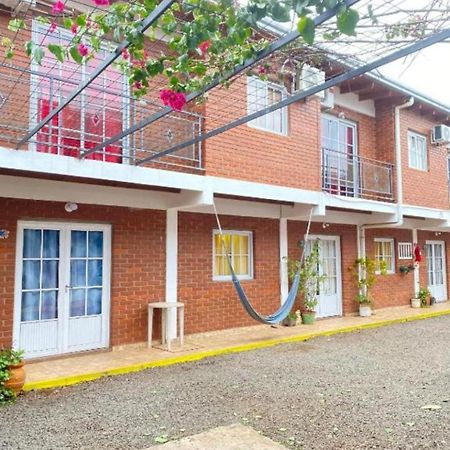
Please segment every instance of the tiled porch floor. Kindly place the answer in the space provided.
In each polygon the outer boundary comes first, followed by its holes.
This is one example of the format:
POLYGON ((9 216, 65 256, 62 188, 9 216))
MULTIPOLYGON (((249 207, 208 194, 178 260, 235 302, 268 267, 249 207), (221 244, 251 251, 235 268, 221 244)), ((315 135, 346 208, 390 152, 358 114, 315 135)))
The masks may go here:
POLYGON ((278 344, 284 342, 305 340, 310 337, 336 333, 374 326, 380 326, 392 321, 412 320, 433 315, 450 314, 450 302, 445 302, 426 309, 413 309, 408 306, 378 309, 372 317, 366 318, 351 316, 319 320, 313 325, 301 325, 294 327, 272 327, 261 325, 188 335, 183 350, 176 344, 172 345, 172 353, 159 348, 148 349, 143 346, 128 346, 118 350, 102 352, 92 352, 63 357, 56 359, 31 362, 26 365, 27 383, 24 389, 31 389, 41 387, 54 387, 90 379, 98 378, 103 375, 133 371, 152 366, 167 365, 192 359, 193 360, 224 353, 241 351, 278 344))

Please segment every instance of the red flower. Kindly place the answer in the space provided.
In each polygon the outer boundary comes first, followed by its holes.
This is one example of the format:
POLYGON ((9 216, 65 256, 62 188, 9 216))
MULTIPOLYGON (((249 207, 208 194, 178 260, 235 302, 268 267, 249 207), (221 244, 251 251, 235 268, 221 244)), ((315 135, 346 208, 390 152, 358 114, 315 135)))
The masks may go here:
POLYGON ((122 58, 126 60, 129 59, 130 55, 127 49, 126 48, 122 50, 121 55, 122 53, 122 58))
POLYGON ((60 0, 58 0, 53 6, 51 12, 55 15, 61 14, 64 12, 65 6, 64 2, 60 0))
POLYGON ((142 82, 138 80, 139 81, 135 81, 134 86, 135 88, 139 90, 140 89, 143 87, 142 82))
POLYGON ((209 48, 211 44, 211 42, 210 40, 206 40, 201 43, 200 43, 198 47, 202 55, 205 55, 209 48))
POLYGON ((185 94, 180 92, 176 92, 172 90, 166 89, 160 90, 160 98, 165 106, 169 106, 175 110, 180 111, 182 110, 186 103, 186 98, 185 94))
POLYGON ((109 0, 93 0, 97 7, 98 6, 109 6, 110 4, 109 0))
POLYGON ((52 22, 49 28, 49 32, 52 33, 56 31, 57 27, 58 26, 56 22, 52 22))
POLYGON ((78 49, 79 54, 83 57, 87 56, 89 51, 89 48, 84 44, 79 44, 78 49))
POLYGON ((71 28, 71 32, 74 34, 76 34, 78 30, 78 25, 76 24, 72 24, 71 28))
POLYGON ((259 65, 258 68, 258 73, 259 75, 263 75, 266 74, 266 70, 265 66, 261 65, 259 65))

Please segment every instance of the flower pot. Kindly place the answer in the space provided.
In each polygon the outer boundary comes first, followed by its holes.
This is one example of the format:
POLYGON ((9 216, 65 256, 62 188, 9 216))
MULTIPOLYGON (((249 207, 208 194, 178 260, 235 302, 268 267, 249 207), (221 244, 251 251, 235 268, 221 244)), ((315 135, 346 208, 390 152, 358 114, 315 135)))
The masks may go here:
POLYGON ((370 305, 366 304, 360 304, 359 307, 359 315, 362 317, 370 317, 372 314, 372 309, 370 305))
POLYGON ((420 298, 411 298, 411 307, 414 308, 419 308, 421 307, 421 303, 420 298))
POLYGON ((313 311, 306 311, 301 313, 302 318, 302 322, 305 324, 314 324, 315 320, 315 312, 313 311))
POLYGON ((19 363, 19 364, 7 366, 10 373, 9 379, 4 383, 4 387, 10 389, 17 395, 20 393, 25 383, 25 377, 24 362, 19 363))
POLYGON ((288 327, 295 326, 297 324, 297 320, 296 318, 292 318, 288 317, 284 319, 282 323, 283 323, 284 326, 290 326, 288 327))

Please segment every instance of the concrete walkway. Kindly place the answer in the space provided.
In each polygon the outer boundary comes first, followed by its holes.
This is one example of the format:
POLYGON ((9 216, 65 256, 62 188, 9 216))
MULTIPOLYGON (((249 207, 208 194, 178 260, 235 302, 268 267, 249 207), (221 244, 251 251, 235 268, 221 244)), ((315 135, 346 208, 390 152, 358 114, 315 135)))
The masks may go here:
POLYGON ((270 439, 261 435, 253 429, 239 424, 232 424, 234 425, 220 427, 192 436, 187 437, 177 441, 172 441, 165 444, 156 446, 159 450, 254 450, 286 450, 286 447, 274 442, 270 439))
POLYGON ((25 390, 39 389, 59 387, 96 379, 102 377, 133 372, 149 368, 199 360, 208 357, 268 347, 290 342, 304 341, 319 336, 336 334, 408 321, 424 319, 441 315, 450 315, 450 303, 445 302, 426 309, 413 309, 408 306, 380 309, 372 317, 364 318, 357 316, 342 317, 319 320, 313 325, 300 325, 293 327, 271 327, 262 325, 189 335, 182 350, 174 343, 171 353, 161 347, 148 350, 144 344, 140 346, 128 346, 118 350, 99 352, 90 352, 48 360, 28 363, 26 367, 27 379, 25 390))

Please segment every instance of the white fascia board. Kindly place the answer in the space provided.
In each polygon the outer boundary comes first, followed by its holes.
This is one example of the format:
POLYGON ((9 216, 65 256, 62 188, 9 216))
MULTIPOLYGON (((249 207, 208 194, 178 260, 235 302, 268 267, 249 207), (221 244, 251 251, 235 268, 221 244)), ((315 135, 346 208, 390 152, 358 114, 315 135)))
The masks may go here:
POLYGON ((343 197, 326 193, 324 193, 324 202, 325 206, 332 207, 348 209, 352 209, 364 211, 368 211, 376 213, 382 213, 391 214, 397 212, 397 205, 394 203, 389 203, 378 201, 366 199, 362 199, 349 197, 343 197))
POLYGON ((450 210, 444 210, 411 205, 403 205, 402 210, 403 208, 403 215, 421 218, 441 220, 450 220, 450 210))

